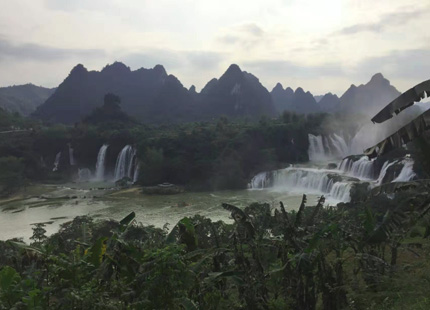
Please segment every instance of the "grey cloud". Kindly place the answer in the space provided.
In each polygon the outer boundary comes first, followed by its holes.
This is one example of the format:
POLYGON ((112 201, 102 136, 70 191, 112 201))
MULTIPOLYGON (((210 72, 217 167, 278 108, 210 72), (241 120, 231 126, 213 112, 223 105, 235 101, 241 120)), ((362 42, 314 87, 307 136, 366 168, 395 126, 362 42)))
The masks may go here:
POLYGON ((292 76, 298 78, 309 78, 325 76, 340 76, 346 74, 343 70, 339 65, 335 64, 325 64, 317 66, 311 66, 296 64, 289 61, 277 60, 263 60, 261 61, 253 61, 245 62, 244 66, 257 74, 262 73, 269 73, 276 76, 292 76))
POLYGON ((430 78, 430 48, 428 49, 395 50, 384 56, 366 58, 358 65, 357 69, 362 74, 369 75, 378 72, 382 72, 393 78, 410 79, 417 79, 426 80, 430 78))
POLYGON ((256 24, 252 23, 248 24, 245 24, 240 26, 239 29, 242 31, 259 37, 263 35, 264 33, 263 29, 256 24))
POLYGON ((226 35, 219 37, 218 40, 223 43, 228 44, 234 44, 240 41, 240 38, 238 36, 230 35, 226 35))
POLYGON ((144 67, 152 67, 157 64, 161 64, 166 67, 167 70, 181 69, 185 69, 189 68, 201 70, 216 68, 224 58, 224 54, 220 53, 203 51, 178 51, 155 49, 152 49, 137 53, 126 54, 121 58, 126 64, 135 68, 144 67))
POLYGON ((265 35, 265 31, 261 27, 254 23, 248 23, 237 26, 231 28, 231 33, 226 34, 222 36, 218 37, 218 41, 227 45, 238 44, 242 45, 245 48, 251 48, 261 40, 265 35))
POLYGON ((53 60, 65 59, 71 57, 76 57, 83 58, 105 56, 105 51, 98 49, 69 49, 59 48, 35 44, 34 43, 14 44, 9 41, 5 39, 0 38, 0 61, 5 58, 12 58, 20 60, 52 61, 53 60))
POLYGON ((45 0, 45 5, 48 9, 55 10, 67 11, 86 10, 98 10, 96 11, 104 10, 113 6, 112 0, 93 0, 89 1, 85 0, 45 0))
POLYGON ((402 25, 410 21, 419 17, 424 14, 425 9, 422 8, 417 10, 409 11, 396 12, 388 14, 382 16, 379 21, 371 23, 360 23, 342 28, 334 34, 343 35, 349 35, 358 33, 363 32, 380 32, 389 27, 398 25, 402 25))

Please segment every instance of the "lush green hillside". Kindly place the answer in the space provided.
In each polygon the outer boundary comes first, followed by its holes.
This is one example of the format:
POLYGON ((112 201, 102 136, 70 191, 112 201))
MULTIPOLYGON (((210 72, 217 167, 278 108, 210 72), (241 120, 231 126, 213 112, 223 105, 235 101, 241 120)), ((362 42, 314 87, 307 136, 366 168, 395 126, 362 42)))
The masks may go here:
POLYGON ((37 86, 30 84, 14 86, 0 88, 0 107, 11 112, 16 112, 21 115, 25 116, 29 115, 35 111, 37 107, 45 102, 45 100, 53 94, 55 90, 47 88, 37 86))

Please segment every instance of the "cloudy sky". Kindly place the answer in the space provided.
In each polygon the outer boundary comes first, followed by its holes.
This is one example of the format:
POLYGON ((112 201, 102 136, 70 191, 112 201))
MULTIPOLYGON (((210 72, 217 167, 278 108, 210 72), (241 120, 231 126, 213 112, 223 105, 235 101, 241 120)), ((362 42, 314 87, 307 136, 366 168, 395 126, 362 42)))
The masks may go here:
POLYGON ((29 83, 50 87, 58 86, 77 63, 81 63, 90 70, 99 70, 109 63, 120 60, 133 69, 163 64, 168 72, 178 77, 187 88, 193 84, 200 90, 212 77, 219 77, 231 63, 237 63, 242 69, 255 74, 270 91, 277 82, 295 88, 299 86, 317 95, 330 91, 341 95, 351 84, 366 83, 374 73, 381 72, 402 92, 417 83, 430 78, 430 2, 426 0, 248 0, 23 0, 0 0, 0 86, 29 83))

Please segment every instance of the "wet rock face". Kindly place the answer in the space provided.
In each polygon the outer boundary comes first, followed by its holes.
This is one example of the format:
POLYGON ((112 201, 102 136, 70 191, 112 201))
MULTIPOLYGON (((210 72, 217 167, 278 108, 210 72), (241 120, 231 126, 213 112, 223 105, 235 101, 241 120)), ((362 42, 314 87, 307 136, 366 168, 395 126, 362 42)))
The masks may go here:
POLYGON ((357 202, 365 201, 368 198, 370 190, 370 184, 367 182, 363 183, 355 183, 352 187, 350 191, 351 201, 352 203, 357 202))
POLYGON ((330 163, 328 164, 326 169, 336 169, 337 168, 337 164, 335 163, 330 163))

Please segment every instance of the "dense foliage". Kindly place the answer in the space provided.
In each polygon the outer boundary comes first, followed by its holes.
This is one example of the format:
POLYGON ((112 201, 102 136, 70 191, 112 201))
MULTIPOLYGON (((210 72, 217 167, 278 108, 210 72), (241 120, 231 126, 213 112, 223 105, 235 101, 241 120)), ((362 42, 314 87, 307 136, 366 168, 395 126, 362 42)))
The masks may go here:
POLYGON ((79 217, 63 225, 58 233, 46 239, 42 225, 35 225, 31 247, 16 240, 0 243, 0 309, 323 309, 405 309, 427 309, 430 305, 425 295, 430 285, 428 274, 420 271, 428 267, 429 243, 421 238, 429 235, 428 213, 430 209, 430 201, 426 195, 420 194, 425 188, 409 189, 405 192, 399 190, 392 201, 383 195, 371 198, 361 203, 353 203, 328 209, 322 207, 325 198, 320 199, 315 207, 306 207, 306 196, 297 212, 287 213, 282 203, 275 210, 267 204, 253 204, 243 210, 224 203, 223 208, 232 213, 234 224, 215 222, 200 216, 182 219, 170 232, 152 227, 144 227, 136 222, 132 213, 120 222, 95 222, 89 217, 79 217), (408 263, 401 261, 406 257, 410 258, 408 263), (416 276, 408 278, 412 271, 416 276))
POLYGON ((141 168, 139 183, 143 185, 153 185, 162 182, 168 182, 186 186, 194 190, 207 189, 226 189, 245 188, 251 177, 260 171, 273 169, 293 163, 308 161, 308 132, 319 133, 323 122, 327 115, 321 114, 305 116, 287 113, 276 119, 262 118, 258 121, 251 121, 247 119, 232 121, 224 117, 208 122, 203 122, 164 126, 149 126, 137 123, 121 112, 119 98, 112 94, 107 94, 104 107, 97 109, 82 122, 70 128, 63 125, 43 126, 28 119, 22 120, 24 127, 32 130, 19 131, 4 135, 0 141, 0 156, 13 156, 20 160, 25 166, 22 177, 31 181, 69 181, 76 178, 78 168, 88 168, 94 172, 98 151, 103 144, 109 144, 106 161, 107 172, 113 172, 118 154, 125 145, 130 144, 136 148, 141 168), (52 172, 54 159, 60 151, 62 154, 58 171, 52 172), (69 148, 73 148, 77 165, 71 167, 69 157, 69 148))

